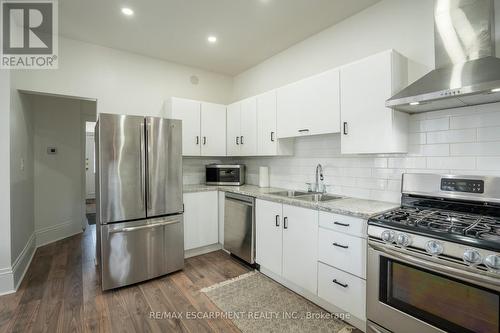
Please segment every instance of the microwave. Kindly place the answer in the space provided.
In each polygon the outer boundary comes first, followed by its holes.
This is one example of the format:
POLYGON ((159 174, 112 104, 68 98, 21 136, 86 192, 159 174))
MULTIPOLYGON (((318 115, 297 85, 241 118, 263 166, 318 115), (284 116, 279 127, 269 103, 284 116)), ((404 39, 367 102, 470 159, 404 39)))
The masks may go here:
POLYGON ((206 166, 206 185, 228 185, 239 186, 245 184, 245 165, 239 164, 210 164, 206 166))

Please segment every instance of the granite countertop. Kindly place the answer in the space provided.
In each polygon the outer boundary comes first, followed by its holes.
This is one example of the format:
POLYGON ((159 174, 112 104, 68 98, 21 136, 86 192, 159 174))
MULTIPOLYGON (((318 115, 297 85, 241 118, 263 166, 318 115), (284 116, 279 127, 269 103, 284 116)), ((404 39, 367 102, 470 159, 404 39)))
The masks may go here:
POLYGON ((373 200, 359 199, 347 197, 343 197, 339 199, 326 202, 312 202, 279 196, 274 195, 270 193, 287 190, 280 188, 260 188, 254 185, 232 186, 219 186, 197 185, 186 185, 184 188, 184 193, 200 192, 207 191, 222 191, 241 194, 265 200, 313 209, 317 209, 321 211, 353 216, 367 219, 373 216, 398 207, 398 204, 373 200))

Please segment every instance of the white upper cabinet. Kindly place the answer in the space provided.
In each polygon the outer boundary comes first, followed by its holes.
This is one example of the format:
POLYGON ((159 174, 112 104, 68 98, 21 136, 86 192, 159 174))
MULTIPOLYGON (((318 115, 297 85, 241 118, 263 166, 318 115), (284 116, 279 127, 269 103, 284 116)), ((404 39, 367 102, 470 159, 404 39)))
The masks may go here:
POLYGON ((257 105, 256 98, 254 97, 230 105, 228 106, 227 119, 227 156, 253 156, 257 155, 257 105))
POLYGON ((201 103, 201 133, 200 137, 201 145, 201 156, 226 156, 226 106, 212 103, 201 103))
POLYGON ((226 156, 226 106, 217 104, 208 103, 192 100, 177 98, 173 97, 167 102, 167 118, 182 120, 182 124, 183 156, 226 156))
POLYGON ((182 150, 184 156, 200 156, 200 123, 201 119, 200 117, 201 103, 198 101, 176 98, 171 98, 168 103, 167 112, 167 118, 182 120, 182 150))
POLYGON ((240 156, 240 134, 241 130, 240 126, 241 120, 241 102, 235 103, 227 106, 227 136, 226 134, 227 142, 227 156, 240 156))
POLYGON ((287 139, 277 140, 277 95, 276 90, 274 90, 257 96, 257 156, 265 155, 269 156, 276 155, 289 155, 293 154, 293 139, 287 139))
POLYGON ((407 151, 408 115, 385 107, 386 100, 407 85, 407 59, 392 49, 366 58, 341 68, 341 115, 342 121, 341 148, 342 153, 352 154, 359 153, 403 153, 407 151))
POLYGON ((242 156, 252 156, 257 155, 257 101, 256 97, 252 97, 244 100, 241 103, 241 117, 240 146, 241 150, 240 152, 242 156))
POLYGON ((311 135, 334 133, 340 133, 340 78, 338 69, 334 69, 283 87, 277 90, 277 138, 284 138, 311 135))

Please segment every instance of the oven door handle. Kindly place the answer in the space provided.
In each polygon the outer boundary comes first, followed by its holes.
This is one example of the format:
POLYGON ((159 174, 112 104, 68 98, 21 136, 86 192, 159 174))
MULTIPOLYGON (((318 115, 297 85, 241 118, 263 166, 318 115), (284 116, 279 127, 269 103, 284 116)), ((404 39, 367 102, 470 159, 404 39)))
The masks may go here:
POLYGON ((486 284, 490 286, 496 286, 496 290, 500 285, 500 279, 496 279, 488 276, 481 275, 450 266, 442 262, 437 263, 429 260, 420 259, 420 258, 393 250, 386 245, 384 245, 370 241, 368 246, 373 249, 384 254, 389 258, 399 260, 406 263, 416 265, 435 272, 441 273, 448 276, 458 278, 473 283, 486 284))

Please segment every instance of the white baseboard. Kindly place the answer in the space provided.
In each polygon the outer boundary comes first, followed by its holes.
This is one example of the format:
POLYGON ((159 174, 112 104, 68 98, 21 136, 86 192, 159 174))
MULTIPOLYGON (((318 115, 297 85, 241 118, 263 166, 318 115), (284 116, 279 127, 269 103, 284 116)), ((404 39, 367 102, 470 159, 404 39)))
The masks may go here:
POLYGON ((24 277, 30 265, 34 255, 36 248, 35 243, 35 234, 33 233, 23 249, 12 265, 12 268, 0 269, 0 295, 7 294, 15 292, 18 288, 24 277))
POLYGON ((80 221, 70 221, 72 220, 65 222, 52 226, 36 230, 36 246, 38 247, 49 244, 54 242, 83 232, 82 227, 80 221))
POLYGON ((14 281, 12 271, 10 267, 6 268, 4 268, 0 269, 0 296, 8 294, 15 292, 14 285, 14 281))
POLYGON ((216 251, 222 249, 222 245, 219 243, 215 243, 217 244, 214 244, 198 248, 187 250, 185 250, 185 258, 188 258, 208 253, 216 251))

